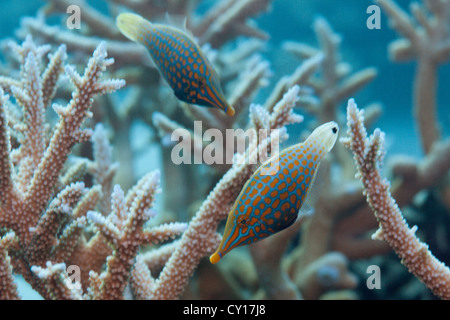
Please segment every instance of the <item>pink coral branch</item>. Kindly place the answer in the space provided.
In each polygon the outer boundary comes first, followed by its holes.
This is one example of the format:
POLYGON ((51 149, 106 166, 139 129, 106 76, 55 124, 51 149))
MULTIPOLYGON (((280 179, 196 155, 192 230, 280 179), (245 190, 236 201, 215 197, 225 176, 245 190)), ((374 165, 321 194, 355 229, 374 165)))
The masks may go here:
POLYGON ((0 300, 20 300, 16 285, 14 282, 14 278, 12 274, 12 267, 10 263, 10 258, 7 251, 10 243, 14 240, 14 233, 11 232, 0 238, 0 296, 0 300))
POLYGON ((380 169, 383 163, 384 151, 384 133, 377 129, 371 137, 367 139, 367 133, 363 123, 363 112, 358 109, 353 99, 349 99, 347 113, 348 136, 343 141, 344 145, 353 152, 355 162, 358 170, 358 174, 364 186, 364 190, 367 200, 380 224, 378 231, 372 237, 376 239, 385 240, 395 251, 407 269, 428 286, 434 294, 444 299, 450 299, 450 270, 429 251, 427 245, 419 240, 415 234, 417 227, 410 228, 406 222, 396 202, 392 197, 389 190, 390 186, 389 182, 381 176, 380 169))
MULTIPOLYGON (((0 87, 0 202, 4 206, 9 204, 9 201, 13 195, 14 183, 12 177, 13 168, 11 160, 9 156, 11 149, 9 130, 8 123, 4 109, 8 97, 4 95, 3 91, 0 87)), ((7 217, 2 214, 0 217, 0 223, 2 218, 6 219, 7 217)))
POLYGON ((423 149, 426 154, 430 152, 434 142, 438 141, 441 135, 437 115, 437 106, 438 68, 440 64, 445 64, 450 57, 450 34, 449 30, 450 24, 450 0, 422 0, 430 12, 430 14, 418 4, 411 4, 411 12, 420 26, 415 26, 413 18, 405 12, 392 0, 377 0, 377 2, 386 12, 394 29, 405 37, 393 42, 390 46, 390 52, 392 60, 399 61, 414 58, 418 61, 414 82, 414 111, 423 149))
MULTIPOLYGON (((81 293, 64 286, 64 276, 65 264, 59 261, 66 261, 74 250, 86 224, 86 219, 80 211, 87 210, 80 207, 76 216, 71 216, 73 208, 83 195, 87 195, 87 190, 82 182, 74 182, 73 178, 87 165, 74 165, 63 180, 60 176, 73 145, 90 137, 91 130, 81 128, 84 121, 91 116, 90 110, 95 95, 114 91, 125 85, 124 80, 115 80, 101 81, 100 77, 113 60, 108 59, 104 43, 98 45, 82 77, 74 69, 66 66, 66 71, 75 86, 71 101, 66 107, 53 105, 59 116, 59 121, 52 133, 50 141, 46 141, 47 124, 45 120, 45 100, 49 102, 53 96, 56 83, 64 65, 65 51, 63 46, 52 56, 43 77, 41 75, 42 56, 48 51, 48 46, 36 47, 29 35, 22 46, 13 45, 22 64, 20 86, 7 87, 14 95, 17 101, 23 108, 24 119, 9 122, 5 111, 7 98, 0 88, 0 228, 11 229, 15 234, 15 246, 9 248, 5 255, 9 254, 16 272, 21 273, 34 289, 45 298, 62 299, 81 299, 81 293), (19 147, 12 149, 10 133, 20 130, 25 138, 19 139, 19 147)), ((0 281, 0 291, 12 289, 11 285, 4 281, 0 281)), ((98 191, 89 192, 90 197, 98 197, 98 191)), ((84 199, 86 205, 93 200, 84 199)))
MULTIPOLYGON (((155 215, 152 209, 155 194, 158 189, 160 175, 158 170, 144 176, 129 193, 126 199, 121 188, 117 184, 112 194, 112 212, 106 218, 97 212, 88 212, 87 217, 96 227, 113 250, 112 254, 107 258, 107 269, 100 277, 102 283, 92 298, 97 299, 123 299, 123 293, 126 286, 140 246, 146 244, 154 244, 174 237, 184 232, 187 224, 179 223, 164 224, 150 229, 144 228, 144 224, 155 215)), ((91 278, 97 276, 95 272, 90 272, 91 278)))
POLYGON ((285 94, 283 98, 274 108, 272 114, 268 115, 266 121, 258 121, 266 124, 266 129, 275 130, 268 138, 258 142, 254 138, 246 152, 249 160, 245 162, 237 160, 233 166, 216 185, 189 224, 188 228, 181 238, 179 245, 165 266, 159 277, 155 282, 151 295, 152 299, 178 299, 183 292, 192 274, 200 261, 204 256, 213 252, 220 242, 220 236, 215 232, 220 222, 226 218, 231 205, 235 200, 247 180, 253 172, 256 161, 260 155, 260 151, 270 149, 270 140, 285 137, 285 125, 297 122, 301 122, 303 118, 292 111, 297 100, 298 102, 299 86, 294 86, 285 94))

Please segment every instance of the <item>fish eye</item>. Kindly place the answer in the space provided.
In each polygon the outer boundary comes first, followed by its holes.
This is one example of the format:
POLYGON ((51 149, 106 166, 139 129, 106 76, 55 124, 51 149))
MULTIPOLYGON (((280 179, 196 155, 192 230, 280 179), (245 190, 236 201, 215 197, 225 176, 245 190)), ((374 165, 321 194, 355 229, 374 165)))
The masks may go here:
POLYGON ((244 227, 246 226, 248 221, 248 217, 245 215, 241 216, 239 216, 237 220, 237 225, 240 227, 244 227))
POLYGON ((337 129, 338 128, 334 127, 333 126, 332 131, 335 135, 337 133, 337 129))

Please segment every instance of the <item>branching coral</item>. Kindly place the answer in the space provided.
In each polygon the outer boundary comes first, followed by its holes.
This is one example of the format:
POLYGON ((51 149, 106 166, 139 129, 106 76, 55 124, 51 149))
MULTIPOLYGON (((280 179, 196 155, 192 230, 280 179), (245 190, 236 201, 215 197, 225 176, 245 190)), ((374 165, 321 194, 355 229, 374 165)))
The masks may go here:
MULTIPOLYGON (((69 50, 81 57, 87 55, 96 47, 99 37, 106 42, 109 54, 115 58, 116 62, 110 69, 115 76, 126 80, 128 87, 123 94, 127 96, 124 102, 107 96, 98 100, 100 107, 93 110, 95 119, 113 127, 112 144, 121 150, 119 160, 123 169, 118 172, 117 178, 122 186, 129 187, 140 177, 131 163, 137 156, 132 147, 132 139, 130 129, 137 118, 143 121, 152 129, 165 129, 158 126, 162 121, 153 122, 153 114, 159 112, 163 115, 157 119, 170 120, 177 123, 177 127, 192 129, 192 120, 202 121, 204 129, 217 128, 223 132, 227 129, 240 126, 248 118, 239 116, 245 114, 252 99, 261 87, 267 84, 269 65, 257 52, 262 48, 261 42, 245 40, 235 48, 226 44, 234 43, 239 36, 267 39, 267 35, 251 20, 261 13, 269 9, 272 1, 264 0, 221 0, 208 7, 205 13, 200 15, 197 10, 201 2, 196 0, 182 1, 131 1, 123 0, 105 1, 111 15, 102 13, 87 1, 58 1, 48 0, 49 4, 40 11, 36 18, 27 17, 23 19, 19 35, 31 34, 41 42, 54 44, 64 42, 69 50), (235 117, 225 117, 216 112, 178 102, 162 82, 157 71, 152 65, 145 49, 140 46, 125 40, 119 33, 112 17, 123 11, 135 11, 150 21, 168 23, 186 18, 186 25, 200 44, 218 72, 228 101, 237 111, 235 117), (65 14, 68 4, 79 6, 83 15, 80 33, 76 30, 67 30, 64 25, 51 25, 47 22, 51 16, 65 14), (169 13, 169 22, 164 16, 169 13)), ((173 192, 180 181, 190 181, 201 175, 197 166, 181 169, 169 160, 170 153, 164 148, 161 152, 163 156, 161 169, 167 178, 162 186, 165 191, 173 192)), ((164 198, 167 215, 176 215, 184 220, 188 214, 187 209, 192 202, 203 200, 210 190, 211 185, 207 185, 201 193, 199 189, 191 189, 168 201, 164 198)), ((213 167, 217 171, 217 178, 229 169, 229 165, 213 167)), ((153 148, 161 148, 161 144, 154 138, 153 148)))
MULTIPOLYGON (((41 77, 40 68, 43 54, 50 48, 46 47, 36 47, 30 36, 21 46, 15 46, 22 60, 21 80, 2 78, 5 89, 11 91, 22 110, 21 115, 14 104, 7 104, 7 98, 2 91, 0 95, 2 109, 0 114, 2 155, 1 162, 1 198, 0 217, 1 227, 13 231, 3 236, 1 242, 1 273, 3 298, 17 297, 11 274, 11 264, 44 298, 59 299, 94 299, 123 298, 124 290, 136 256, 141 245, 164 241, 184 231, 186 225, 178 223, 163 225, 149 229, 143 227, 144 223, 155 214, 151 209, 158 186, 158 173, 151 173, 140 180, 125 197, 120 187, 116 186, 111 194, 112 212, 106 211, 104 202, 99 207, 107 216, 90 210, 94 209, 101 196, 100 185, 96 185, 89 189, 83 183, 75 181, 86 168, 84 161, 79 161, 62 175, 63 168, 73 145, 78 142, 88 141, 94 132, 81 128, 82 124, 91 114, 90 110, 94 96, 114 91, 125 85, 123 80, 100 80, 101 75, 114 60, 107 59, 104 44, 99 45, 81 77, 71 65, 65 67, 67 73, 75 87, 71 101, 65 106, 54 104, 53 108, 59 116, 59 120, 49 138, 44 113, 46 105, 53 97, 58 78, 64 68, 65 52, 65 47, 61 46, 56 53, 50 56, 50 62, 41 77), (108 256, 106 269, 98 276, 98 268, 82 270, 90 275, 90 286, 84 294, 83 288, 72 286, 66 273, 66 263, 70 261, 76 265, 86 265, 87 261, 75 261, 86 256, 80 253, 80 249, 93 249, 97 259, 108 256), (88 222, 96 226, 98 233, 112 246, 112 253, 99 243, 98 235, 91 238, 95 245, 89 246, 80 241, 88 222), (11 144, 11 131, 17 140, 18 147, 13 148, 11 144), (14 82, 21 85, 9 85, 14 82)), ((101 127, 97 127, 94 135, 96 164, 93 168, 95 181, 102 184, 104 192, 110 192, 111 178, 115 168, 108 159, 109 147, 105 142, 105 137, 101 127)), ((107 203, 111 197, 102 197, 107 203)), ((106 262, 101 260, 100 266, 106 262)))
POLYGON ((388 181, 382 177, 380 170, 385 155, 384 142, 384 133, 377 128, 371 137, 367 139, 367 133, 363 123, 363 112, 357 108, 355 102, 351 99, 348 104, 347 115, 348 137, 342 141, 353 153, 359 176, 363 184, 367 200, 380 224, 378 231, 372 237, 376 239, 385 240, 396 252, 408 270, 422 281, 438 296, 444 299, 450 299, 450 269, 437 259, 428 249, 427 245, 420 241, 415 234, 417 227, 409 228, 397 204, 389 191, 390 186, 388 181))
MULTIPOLYGON (((145 50, 139 46, 128 42, 124 42, 115 24, 113 19, 93 7, 88 1, 78 0, 72 1, 48 0, 49 5, 44 8, 38 18, 26 18, 23 22, 24 31, 42 39, 48 43, 56 43, 65 42, 70 51, 78 50, 87 53, 92 51, 95 47, 97 42, 94 37, 108 39, 108 50, 116 59, 119 66, 123 66, 124 63, 137 64, 150 64, 145 50), (47 25, 43 18, 56 13, 65 13, 69 5, 77 5, 83 13, 83 21, 86 25, 84 29, 84 35, 74 33, 59 27, 47 25)), ((269 9, 271 0, 225 0, 219 1, 206 12, 201 18, 197 17, 195 10, 199 4, 199 0, 173 1, 163 1, 141 0, 137 1, 117 0, 111 0, 107 4, 110 11, 115 15, 125 8, 129 11, 133 11, 152 21, 161 21, 168 12, 172 16, 186 18, 188 27, 199 40, 200 44, 208 43, 215 48, 219 48, 232 39, 242 36, 255 37, 265 39, 269 36, 259 29, 251 19, 261 13, 269 9)))
POLYGON ((382 109, 377 103, 366 107, 364 120, 351 101, 348 115, 351 119, 353 143, 359 141, 361 149, 354 148, 364 186, 354 179, 355 169, 349 152, 340 143, 321 165, 320 190, 311 215, 303 215, 293 226, 274 236, 232 253, 220 264, 212 266, 203 258, 213 252, 220 240, 221 224, 244 184, 271 149, 271 141, 287 139, 287 130, 297 138, 299 128, 311 129, 319 122, 334 120, 343 126, 340 105, 371 82, 377 74, 375 67, 354 72, 340 53, 341 38, 323 18, 315 19, 313 26, 319 47, 292 42, 286 43, 284 49, 300 58, 301 62, 274 84, 270 83, 270 63, 261 56, 267 36, 251 19, 271 6, 270 0, 218 0, 202 14, 197 11, 200 1, 109 0, 105 2, 110 12, 106 14, 95 9, 91 1, 49 1, 35 18, 25 17, 17 35, 25 39, 22 45, 10 44, 13 53, 8 67, 2 67, 0 106, 0 299, 20 299, 13 276, 19 273, 46 299, 122 299, 235 298, 304 299, 357 298, 357 283, 355 261, 387 252, 391 244, 409 268, 441 297, 448 298, 448 268, 438 263, 406 227, 399 210, 413 203, 417 194, 442 185, 436 193, 437 201, 444 201, 448 183, 443 179, 450 168, 450 142, 439 140, 436 117, 435 79, 438 67, 448 59, 448 0, 424 0, 430 14, 414 4, 411 11, 419 26, 391 0, 378 1, 394 22, 394 28, 405 37, 390 48, 395 61, 415 58, 418 62, 415 93, 419 126, 426 155, 423 159, 398 158, 388 172, 392 174, 391 196, 380 173, 382 134, 366 139, 363 125, 371 124, 382 109), (215 111, 178 102, 161 82, 144 49, 125 41, 114 25, 114 16, 123 11, 134 11, 153 21, 161 21, 164 14, 187 17, 187 25, 218 72, 227 99, 237 110, 234 118, 215 111), (236 141, 246 147, 220 163, 193 165, 175 165, 171 159, 171 136, 182 128, 193 152, 202 154, 213 147, 227 155, 233 154, 236 141), (70 3, 83 9, 81 31, 46 24, 49 16, 64 13, 70 3), (228 129, 237 129, 231 141, 207 141, 207 129, 214 129, 226 138, 228 129), (146 165, 138 174, 134 171, 138 154, 150 150, 146 165), (127 81, 128 86, 118 94, 106 94, 124 86, 124 80, 99 80, 104 72, 127 81), (163 188, 161 215, 156 216, 155 198, 159 188, 163 188), (303 122, 304 117, 293 112, 299 106, 312 117, 298 127, 290 124, 303 122), (379 225, 372 213, 373 208, 380 221, 379 242, 368 236, 379 225), (141 135, 142 126, 149 137, 140 141, 141 151, 133 146, 141 135), (96 50, 82 76, 76 71, 96 50), (273 87, 262 99, 260 89, 269 84, 273 87), (259 135, 259 129, 272 130, 268 136, 259 135), (421 117, 428 103, 432 107, 429 113, 421 117), (106 47, 117 63, 106 57, 106 47), (194 121, 201 121, 202 129, 195 128, 194 121), (74 284, 70 269, 79 277, 74 284), (67 66, 67 59, 78 66, 67 66), (431 263, 432 273, 424 270, 431 263), (165 243, 180 234, 180 239, 165 243))
POLYGON ((293 87, 283 98, 274 109, 273 113, 269 115, 269 121, 260 118, 267 115, 261 106, 254 116, 259 119, 259 123, 264 123, 266 129, 271 130, 278 129, 265 139, 258 140, 255 133, 245 154, 236 155, 248 159, 244 161, 236 159, 235 164, 223 177, 211 192, 189 224, 187 231, 183 234, 180 243, 162 271, 158 280, 146 295, 158 299, 171 299, 178 298, 184 290, 188 280, 202 257, 213 252, 221 240, 216 234, 216 230, 220 221, 226 218, 231 205, 247 180, 253 172, 255 163, 270 147, 270 140, 275 139, 282 139, 285 125, 302 120, 292 110, 298 97, 298 87, 293 87))
POLYGON ((14 233, 8 233, 0 239, 0 289, 0 300, 16 300, 20 299, 14 279, 12 272, 12 268, 10 264, 10 258, 8 255, 8 251, 10 243, 14 241, 14 233))
POLYGON ((112 212, 105 218, 99 213, 90 211, 87 215, 88 219, 93 223, 113 249, 112 254, 108 257, 106 270, 100 276, 91 270, 90 277, 101 282, 91 280, 90 293, 93 299, 121 299, 132 268, 134 264, 134 260, 141 246, 145 244, 153 244, 167 240, 183 232, 186 228, 185 223, 173 223, 148 229, 142 226, 156 213, 151 208, 154 196, 158 187, 159 172, 151 172, 140 180, 135 187, 130 190, 125 197, 123 191, 119 186, 115 186, 112 196, 112 212), (95 285, 101 283, 100 287, 95 285))
POLYGON ((107 59, 104 44, 98 47, 81 77, 72 67, 67 66, 66 71, 75 86, 73 97, 67 106, 53 105, 54 109, 59 115, 59 121, 48 140, 44 115, 47 102, 51 100, 58 77, 62 70, 61 64, 65 57, 65 47, 61 46, 57 53, 49 57, 51 61, 41 77, 40 70, 42 56, 49 47, 36 47, 29 36, 21 47, 15 47, 22 60, 22 77, 19 81, 20 86, 13 85, 8 88, 22 108, 22 119, 12 119, 17 123, 9 122, 5 112, 8 106, 6 97, 1 91, 2 119, 2 152, 1 179, 2 183, 0 219, 2 226, 14 231, 17 244, 13 250, 13 265, 43 295, 48 297, 44 283, 30 271, 30 266, 44 266, 47 261, 60 259, 62 255, 70 254, 76 244, 72 239, 80 234, 80 228, 84 227, 85 217, 71 218, 72 208, 86 191, 82 183, 72 183, 55 188, 60 183, 59 178, 72 146, 76 143, 88 140, 92 131, 81 128, 82 123, 90 114, 93 96, 113 91, 124 85, 122 80, 99 80, 101 74, 114 60, 107 59), (14 129, 20 146, 12 149, 9 136, 14 129))
MULTIPOLYGON (((27 176, 33 177, 29 186, 19 184, 21 180, 15 179, 13 168, 18 167, 20 172, 20 160, 29 159, 24 156, 16 162, 10 158, 15 153, 11 151, 9 134, 11 130, 4 111, 2 115, 3 151, 2 184, 2 218, 3 226, 14 231, 17 251, 10 250, 14 266, 44 298, 61 299, 123 299, 123 293, 140 247, 144 245, 166 240, 184 231, 185 224, 170 224, 146 230, 143 225, 154 213, 150 210, 157 187, 158 173, 151 173, 143 178, 124 196, 122 189, 116 185, 111 195, 111 213, 106 213, 104 204, 99 207, 104 214, 91 211, 102 196, 98 185, 88 189, 81 183, 68 178, 64 179, 68 184, 64 186, 58 180, 69 151, 74 142, 73 136, 86 141, 92 136, 92 132, 80 129, 84 117, 77 114, 88 116, 92 95, 114 90, 124 84, 120 80, 99 81, 100 74, 111 61, 106 59, 104 48, 100 45, 82 77, 72 67, 65 67, 77 90, 68 106, 53 105, 61 120, 55 129, 46 150, 39 153, 42 159, 36 156, 36 165, 27 176), (75 265, 87 265, 76 259, 87 258, 79 249, 89 251, 93 247, 101 266, 101 257, 106 258, 106 270, 93 265, 83 271, 90 270, 88 282, 82 281, 83 286, 72 288, 65 272, 68 260, 75 265), (16 184, 28 194, 35 195, 34 186, 41 188, 40 194, 47 197, 32 203, 36 215, 34 219, 15 220, 16 215, 24 212, 17 209, 26 206, 28 199, 15 192, 16 184), (96 244, 91 246, 85 242, 83 232, 88 223, 93 224, 98 231, 90 240, 96 244), (47 173, 49 179, 39 184, 35 180, 42 181, 41 170, 47 173), (101 237, 111 246, 112 251, 107 250, 100 242, 101 237), (59 192, 54 196, 54 185, 59 185, 59 192), (54 171, 48 172, 50 162, 54 171)), ((219 222, 225 218, 232 203, 242 187, 255 168, 253 164, 264 154, 270 154, 270 142, 274 139, 285 139, 285 125, 303 120, 291 111, 298 99, 299 87, 292 87, 269 114, 262 106, 254 106, 252 110, 253 128, 275 130, 270 136, 263 138, 255 134, 245 154, 237 155, 236 163, 216 186, 189 225, 158 278, 154 280, 142 265, 143 258, 138 258, 138 263, 131 281, 137 297, 161 299, 178 298, 186 286, 189 279, 202 257, 212 252, 219 240, 216 232, 219 222), (148 291, 143 290, 142 274, 147 275, 148 291), (238 159, 247 157, 251 160, 247 162, 238 159), (139 273, 141 281, 135 283, 139 273)), ((103 192, 110 192, 110 180, 115 167, 108 158, 109 149, 104 144, 104 134, 101 128, 97 127, 94 135, 96 164, 90 167, 97 183, 103 183, 103 192)), ((31 107, 25 104, 30 99, 15 86, 4 86, 12 92, 23 102, 24 113, 31 107)), ((25 117, 23 132, 27 133, 27 123, 32 120, 44 127, 44 117, 25 117)), ((39 98, 43 90, 39 87, 30 95, 39 103, 31 104, 38 110, 42 107, 39 98)), ((20 50, 38 51, 31 39, 27 38, 20 50)), ((30 59, 34 63, 31 52, 24 61, 24 72, 29 72, 30 59)), ((30 137, 28 141, 20 140, 19 148, 25 149, 33 141, 30 137)), ((40 75, 35 67, 33 76, 24 75, 25 79, 35 79, 40 75)), ((77 164, 74 171, 86 170, 86 165, 77 164)), ((6 248, 2 246, 8 271, 6 248)), ((7 272, 3 278, 7 284, 10 277, 7 272)), ((12 237, 9 233, 3 240, 2 244, 12 237)), ((52 57, 63 57, 62 53, 52 57)), ((75 177, 80 172, 72 172, 75 177)))
POLYGON ((438 77, 437 72, 439 65, 447 62, 450 57, 450 0, 424 0, 424 7, 414 2, 410 7, 411 12, 418 24, 416 27, 412 18, 391 0, 377 0, 378 4, 383 8, 390 18, 392 26, 405 38, 397 40, 390 45, 390 57, 395 61, 417 60, 417 67, 414 82, 414 112, 421 138, 422 147, 425 153, 429 153, 434 142, 439 141, 440 131, 437 119, 437 101, 436 97, 438 77), (427 9, 432 14, 428 15, 427 9))

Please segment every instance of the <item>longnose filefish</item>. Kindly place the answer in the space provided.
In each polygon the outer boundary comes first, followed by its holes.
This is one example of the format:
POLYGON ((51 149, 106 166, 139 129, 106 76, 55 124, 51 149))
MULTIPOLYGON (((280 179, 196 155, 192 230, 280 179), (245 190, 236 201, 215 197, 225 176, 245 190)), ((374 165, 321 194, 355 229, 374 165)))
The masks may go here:
POLYGON ((235 247, 252 243, 258 241, 276 233, 292 225, 298 217, 298 213, 305 201, 313 183, 321 160, 332 148, 336 141, 339 129, 337 123, 333 121, 321 125, 315 129, 305 141, 285 149, 259 167, 243 187, 228 216, 222 240, 217 250, 210 258, 210 262, 215 264, 226 254, 235 247), (277 160, 277 166, 273 162, 277 160))
POLYGON ((127 13, 121 13, 116 20, 116 24, 120 31, 128 38, 133 41, 143 44, 148 50, 154 62, 162 75, 173 90, 176 97, 184 102, 221 109, 229 116, 233 116, 235 112, 232 106, 228 104, 221 87, 218 75, 200 48, 189 34, 179 29, 166 25, 152 23, 137 14, 127 13))

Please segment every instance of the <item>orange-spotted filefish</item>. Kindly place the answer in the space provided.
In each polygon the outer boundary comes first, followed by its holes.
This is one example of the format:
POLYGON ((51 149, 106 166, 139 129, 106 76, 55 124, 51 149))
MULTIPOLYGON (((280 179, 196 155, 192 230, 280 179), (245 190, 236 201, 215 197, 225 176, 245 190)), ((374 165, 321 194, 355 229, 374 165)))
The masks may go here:
POLYGON ((292 225, 298 217, 298 213, 305 201, 313 183, 321 160, 332 148, 336 141, 339 129, 337 123, 332 121, 324 124, 316 128, 305 141, 285 149, 262 165, 256 171, 244 186, 229 214, 222 240, 217 250, 210 258, 211 263, 216 263, 226 254, 235 247, 252 243, 274 234, 292 225))
POLYGON ((136 14, 128 13, 122 13, 116 18, 116 23, 120 31, 128 38, 133 41, 143 44, 148 50, 153 60, 163 76, 173 90, 176 97, 181 100, 190 103, 208 107, 214 107, 223 110, 228 116, 233 116, 235 112, 232 106, 228 104, 223 93, 218 76, 211 64, 198 46, 189 34, 179 29, 166 25, 152 23, 136 14))

